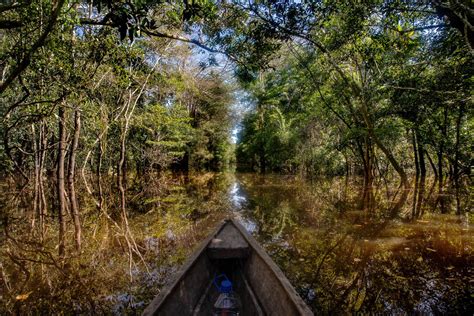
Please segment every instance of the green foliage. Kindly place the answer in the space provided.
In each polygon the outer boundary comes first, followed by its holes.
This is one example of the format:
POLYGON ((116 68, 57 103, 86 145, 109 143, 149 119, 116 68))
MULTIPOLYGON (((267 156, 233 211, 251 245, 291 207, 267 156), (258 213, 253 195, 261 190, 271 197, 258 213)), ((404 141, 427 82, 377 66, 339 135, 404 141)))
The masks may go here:
MULTIPOLYGON (((228 85, 221 75, 199 68, 190 47, 161 37, 143 39, 141 31, 153 32, 165 24, 170 32, 197 23, 204 17, 215 13, 215 5, 209 1, 195 1, 188 3, 167 3, 148 1, 100 1, 82 3, 59 12, 58 21, 47 35, 47 40, 28 57, 28 66, 0 97, 2 101, 0 130, 3 138, 0 162, 5 171, 20 171, 26 174, 32 170, 35 162, 33 152, 38 143, 45 141, 42 147, 48 152, 43 169, 55 169, 55 138, 57 134, 57 119, 54 115, 59 106, 67 106, 68 132, 72 132, 72 108, 78 108, 82 113, 83 120, 77 166, 90 166, 93 171, 100 162, 102 171, 112 171, 119 160, 122 135, 126 136, 125 164, 140 170, 156 168, 162 169, 174 164, 186 170, 190 164, 195 169, 220 169, 227 165, 232 156, 229 138, 231 125, 230 106, 232 99, 228 85), (117 41, 116 29, 123 41, 117 41), (30 135, 33 127, 36 134, 30 135)), ((22 24, 17 27, 2 29, 0 24, 2 67, 7 75, 11 71, 37 38, 41 36, 41 30, 35 26, 45 24, 53 8, 50 2, 40 1, 19 6, 5 7, 0 13, 3 18, 14 21, 21 20, 22 24)))
POLYGON ((134 157, 135 160, 147 166, 165 168, 171 163, 182 158, 186 151, 186 147, 193 137, 192 129, 187 111, 184 107, 177 105, 168 107, 158 104, 147 107, 144 112, 134 118, 130 135, 129 140, 132 145, 137 148, 142 148, 142 156, 134 157))
MULTIPOLYGON (((469 143, 463 127, 472 115, 468 104, 472 104, 472 87, 470 81, 473 71, 473 63, 461 37, 453 30, 430 26, 440 22, 438 17, 429 14, 429 5, 402 3, 380 3, 376 1, 349 6, 332 1, 315 4, 302 3, 285 6, 281 2, 257 4, 249 9, 262 20, 274 27, 274 31, 290 35, 296 40, 285 48, 273 50, 271 66, 247 83, 253 96, 255 105, 244 121, 238 149, 238 159, 241 163, 250 162, 249 167, 265 169, 266 163, 271 170, 300 171, 306 174, 338 174, 348 170, 371 169, 373 159, 387 159, 402 178, 406 178, 402 169, 411 166, 406 162, 412 158, 407 153, 412 139, 406 130, 415 129, 419 146, 430 150, 433 156, 438 153, 452 165, 461 168, 467 174, 472 157, 463 150, 469 143), (281 143, 282 122, 287 122, 285 135, 293 135, 288 148, 281 143)), ((267 34, 269 40, 276 38, 267 34)))

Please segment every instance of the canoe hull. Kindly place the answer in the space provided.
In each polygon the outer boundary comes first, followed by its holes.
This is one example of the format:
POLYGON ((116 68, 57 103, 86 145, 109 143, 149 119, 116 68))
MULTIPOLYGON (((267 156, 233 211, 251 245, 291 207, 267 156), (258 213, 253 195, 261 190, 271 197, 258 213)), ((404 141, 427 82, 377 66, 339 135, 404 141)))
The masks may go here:
POLYGON ((212 282, 215 276, 224 273, 233 281, 234 287, 242 302, 242 310, 241 315, 274 315, 278 316, 305 315, 313 315, 310 309, 298 295, 283 273, 253 237, 248 234, 242 226, 233 219, 229 219, 219 226, 214 233, 209 236, 183 267, 174 282, 163 289, 160 293, 145 310, 143 315, 210 315, 213 303, 219 294, 212 282))

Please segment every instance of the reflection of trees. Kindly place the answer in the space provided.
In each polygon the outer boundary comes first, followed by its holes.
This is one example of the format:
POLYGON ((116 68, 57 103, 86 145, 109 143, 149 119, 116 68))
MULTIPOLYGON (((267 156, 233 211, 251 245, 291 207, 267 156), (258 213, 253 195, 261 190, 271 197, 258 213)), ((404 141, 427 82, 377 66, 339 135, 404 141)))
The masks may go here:
MULTIPOLYGON (((249 209, 245 214, 250 221, 255 221, 262 230, 256 234, 258 238, 313 310, 322 314, 369 313, 409 313, 413 311, 439 313, 451 310, 461 314, 469 310, 466 288, 468 272, 461 267, 469 266, 469 255, 459 256, 459 251, 466 245, 457 241, 459 230, 454 222, 451 229, 440 234, 439 226, 423 222, 411 221, 396 224, 401 212, 393 210, 401 193, 395 194, 396 189, 385 183, 385 190, 391 190, 391 194, 386 195, 381 188, 374 191, 375 197, 372 213, 357 208, 360 191, 354 182, 335 179, 310 183, 269 175, 263 181, 243 176, 241 182, 250 200, 249 209), (450 280, 443 278, 448 272, 450 280)), ((415 206, 415 216, 430 216, 426 203, 436 203, 425 194, 420 186, 418 192, 412 192, 416 205, 405 205, 403 209, 410 216, 415 206)), ((435 223, 447 219, 435 219, 435 223)), ((447 222, 441 227, 450 227, 447 222)))
MULTIPOLYGON (((256 236, 314 310, 329 314, 411 311, 422 302, 432 307, 426 297, 435 297, 439 306, 448 310, 459 307, 459 315, 473 308, 467 294, 472 258, 470 231, 461 230, 454 216, 449 223, 444 216, 430 220, 430 209, 423 205, 424 221, 410 221, 394 225, 390 211, 392 194, 383 200, 379 191, 375 191, 375 207, 372 213, 357 209, 360 190, 354 181, 343 179, 326 179, 309 183, 288 178, 269 175, 255 179, 254 175, 238 175, 239 180, 249 199, 248 207, 240 214, 261 229, 256 236), (390 242, 395 237, 404 237, 402 242, 390 242)), ((50 213, 45 218, 44 236, 40 238, 38 230, 31 230, 31 223, 24 218, 34 218, 32 204, 39 198, 27 188, 16 187, 11 183, 2 183, 0 200, 2 213, 0 241, 0 291, 5 299, 0 304, 0 314, 24 311, 58 313, 65 309, 102 314, 109 313, 122 295, 133 299, 123 312, 136 312, 140 302, 148 302, 163 284, 165 278, 181 264, 193 248, 232 207, 227 196, 232 175, 190 174, 176 175, 146 173, 140 176, 130 175, 125 196, 126 212, 121 209, 122 202, 111 177, 102 174, 103 202, 100 211, 79 182, 76 189, 83 217, 84 233, 81 254, 69 250, 62 261, 55 250, 57 238, 57 220, 50 213)), ((54 183, 44 182, 46 204, 54 210, 54 183)), ((436 203, 436 196, 427 194, 423 200, 431 207, 436 203)), ((74 232, 72 228, 65 233, 71 241, 74 232)), ((411 215, 413 204, 405 207, 411 215)), ((71 213, 66 219, 72 221, 71 213)))
MULTIPOLYGON (((40 230, 31 230, 31 221, 25 221, 25 217, 35 219, 37 210, 30 206, 39 198, 28 187, 18 188, 7 180, 1 184, 0 201, 1 212, 0 255, 0 292, 3 298, 0 304, 0 314, 59 314, 67 310, 73 313, 108 314, 120 306, 120 313, 138 313, 163 285, 165 279, 179 266, 192 250, 194 245, 204 238, 229 206, 225 201, 229 179, 226 175, 216 176, 211 174, 178 176, 158 174, 144 174, 139 177, 129 174, 125 198, 117 194, 114 179, 102 173, 103 202, 99 211, 95 201, 86 193, 82 183, 78 183, 75 189, 83 218, 83 235, 81 252, 71 251, 75 244, 65 244, 67 250, 63 258, 59 257, 56 246, 58 226, 55 214, 45 214, 43 238, 39 238, 40 230)), ((54 210, 54 183, 45 180, 45 198, 54 210)), ((65 232, 67 240, 72 239, 74 232, 73 227, 65 232)), ((72 214, 67 211, 65 220, 73 222, 72 214)), ((90 175, 93 184, 95 175, 90 175)))
POLYGON ((246 191, 250 197, 249 214, 257 223, 260 228, 260 235, 263 235, 272 240, 277 240, 281 238, 287 228, 295 225, 296 215, 294 209, 294 196, 291 191, 291 188, 277 187, 271 185, 271 179, 267 179, 264 183, 261 182, 254 186, 246 187, 246 191))
POLYGON ((295 224, 293 217, 293 211, 288 200, 284 200, 273 208, 269 209, 259 207, 255 209, 255 216, 259 218, 259 227, 261 227, 261 233, 266 235, 271 236, 271 239, 276 240, 280 239, 285 229, 286 228, 295 224))
MULTIPOLYGON (((282 256, 281 260, 277 260, 294 284, 298 284, 300 293, 308 300, 314 310, 319 311, 323 314, 390 312, 404 313, 414 311, 425 312, 430 310, 415 309, 427 305, 435 314, 453 310, 461 314, 469 309, 465 303, 469 272, 460 270, 469 265, 469 256, 456 258, 456 253, 464 246, 452 244, 443 246, 429 241, 436 237, 439 231, 435 227, 425 232, 428 236, 411 239, 404 243, 391 245, 389 241, 386 245, 382 237, 378 242, 358 238, 354 228, 338 224, 324 230, 317 230, 309 228, 296 230, 290 234, 290 248, 286 253, 272 252, 272 256, 282 256), (294 261, 290 258, 301 258, 294 261), (452 276, 446 279, 447 273, 452 276), (427 283, 431 284, 427 289, 427 283)), ((410 231, 396 231, 396 234, 414 234, 410 231)), ((377 236, 383 236, 387 233, 382 229, 377 236)), ((442 238, 452 239, 449 234, 442 238)))

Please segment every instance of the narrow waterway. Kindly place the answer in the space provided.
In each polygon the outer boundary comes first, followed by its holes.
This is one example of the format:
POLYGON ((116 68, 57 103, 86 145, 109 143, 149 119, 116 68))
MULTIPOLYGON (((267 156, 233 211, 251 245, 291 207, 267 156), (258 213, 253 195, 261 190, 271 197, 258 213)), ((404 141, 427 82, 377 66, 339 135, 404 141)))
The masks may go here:
MULTIPOLYGON (((1 267, 2 271, 1 297, 3 311, 23 314, 54 313, 67 309, 77 313, 92 314, 119 314, 140 312, 170 279, 201 241, 224 217, 233 216, 261 243, 315 313, 332 314, 348 313, 433 314, 473 314, 473 253, 474 237, 470 212, 455 216, 455 198, 447 199, 449 213, 441 214, 436 205, 436 196, 426 196, 421 215, 413 219, 409 197, 405 206, 395 215, 387 211, 394 197, 387 197, 384 188, 375 188, 376 202, 372 208, 361 210, 359 200, 360 189, 357 179, 327 179, 315 181, 303 181, 290 176, 246 174, 206 174, 151 177, 131 179, 127 196, 128 226, 117 215, 117 196, 112 184, 105 194, 104 210, 99 211, 94 208, 92 198, 85 192, 81 193, 80 204, 84 213, 84 251, 80 254, 71 253, 65 265, 61 265, 54 256, 57 232, 52 218, 50 227, 45 234, 43 244, 38 244, 38 237, 30 234, 31 223, 27 220, 32 198, 11 186, 5 186, 2 202, 4 212, 1 267)), ((469 205, 469 197, 462 197, 463 205, 469 205)), ((54 205, 54 195, 50 194, 50 205, 54 205)))

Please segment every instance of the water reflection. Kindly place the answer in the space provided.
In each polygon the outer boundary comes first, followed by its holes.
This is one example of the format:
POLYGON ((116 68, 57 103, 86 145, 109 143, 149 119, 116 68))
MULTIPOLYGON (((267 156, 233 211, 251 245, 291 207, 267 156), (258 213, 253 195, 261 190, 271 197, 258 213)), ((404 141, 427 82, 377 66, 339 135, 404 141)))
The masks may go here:
POLYGON ((235 214, 234 217, 249 233, 254 235, 258 232, 259 228, 255 222, 248 218, 243 217, 241 214, 235 214))
MULTIPOLYGON (((413 313, 433 314, 442 313, 465 313, 473 310, 472 298, 472 255, 473 237, 468 215, 459 216, 429 212, 430 205, 424 206, 422 219, 413 221, 401 216, 386 218, 389 203, 383 201, 371 212, 358 210, 355 187, 344 187, 344 183, 335 179, 326 182, 310 183, 278 175, 260 176, 240 174, 236 177, 229 193, 233 201, 233 194, 238 194, 239 205, 247 205, 238 209, 237 218, 259 241, 288 276, 300 293, 315 311, 326 313, 362 313, 385 312, 398 314, 413 313)), ((400 214, 409 213, 402 209, 400 214)))
POLYGON ((242 210, 247 207, 247 196, 240 183, 235 177, 234 180, 231 185, 229 191, 229 197, 234 211, 238 211, 242 210))
MULTIPOLYGON (((54 256, 57 234, 54 216, 49 221, 44 244, 39 244, 33 235, 27 217, 32 197, 21 192, 9 192, 15 188, 7 185, 0 196, 5 222, 1 224, 9 236, 2 235, 0 266, 3 280, 0 284, 2 299, 0 313, 33 314, 60 314, 67 310, 88 314, 138 314, 174 274, 194 249, 224 217, 233 216, 262 244, 316 314, 379 313, 399 314, 426 313, 472 314, 474 309, 472 296, 474 282, 473 259, 474 236, 469 213, 458 216, 455 208, 443 215, 436 207, 436 196, 420 198, 424 205, 417 204, 420 216, 412 219, 412 206, 408 202, 396 217, 389 212, 393 199, 379 188, 372 210, 361 210, 359 200, 361 191, 357 179, 326 179, 310 182, 286 176, 245 174, 207 174, 149 175, 130 181, 127 197, 130 236, 136 241, 141 257, 135 253, 129 254, 122 227, 116 227, 114 222, 98 214, 90 197, 85 192, 80 196, 85 232, 83 254, 72 256, 62 267, 54 256)), ((113 181, 107 187, 104 179, 104 211, 113 215, 119 205, 113 181)), ((49 193, 49 205, 54 205, 54 191, 49 193)), ((386 188, 394 193, 396 188, 386 188)))

